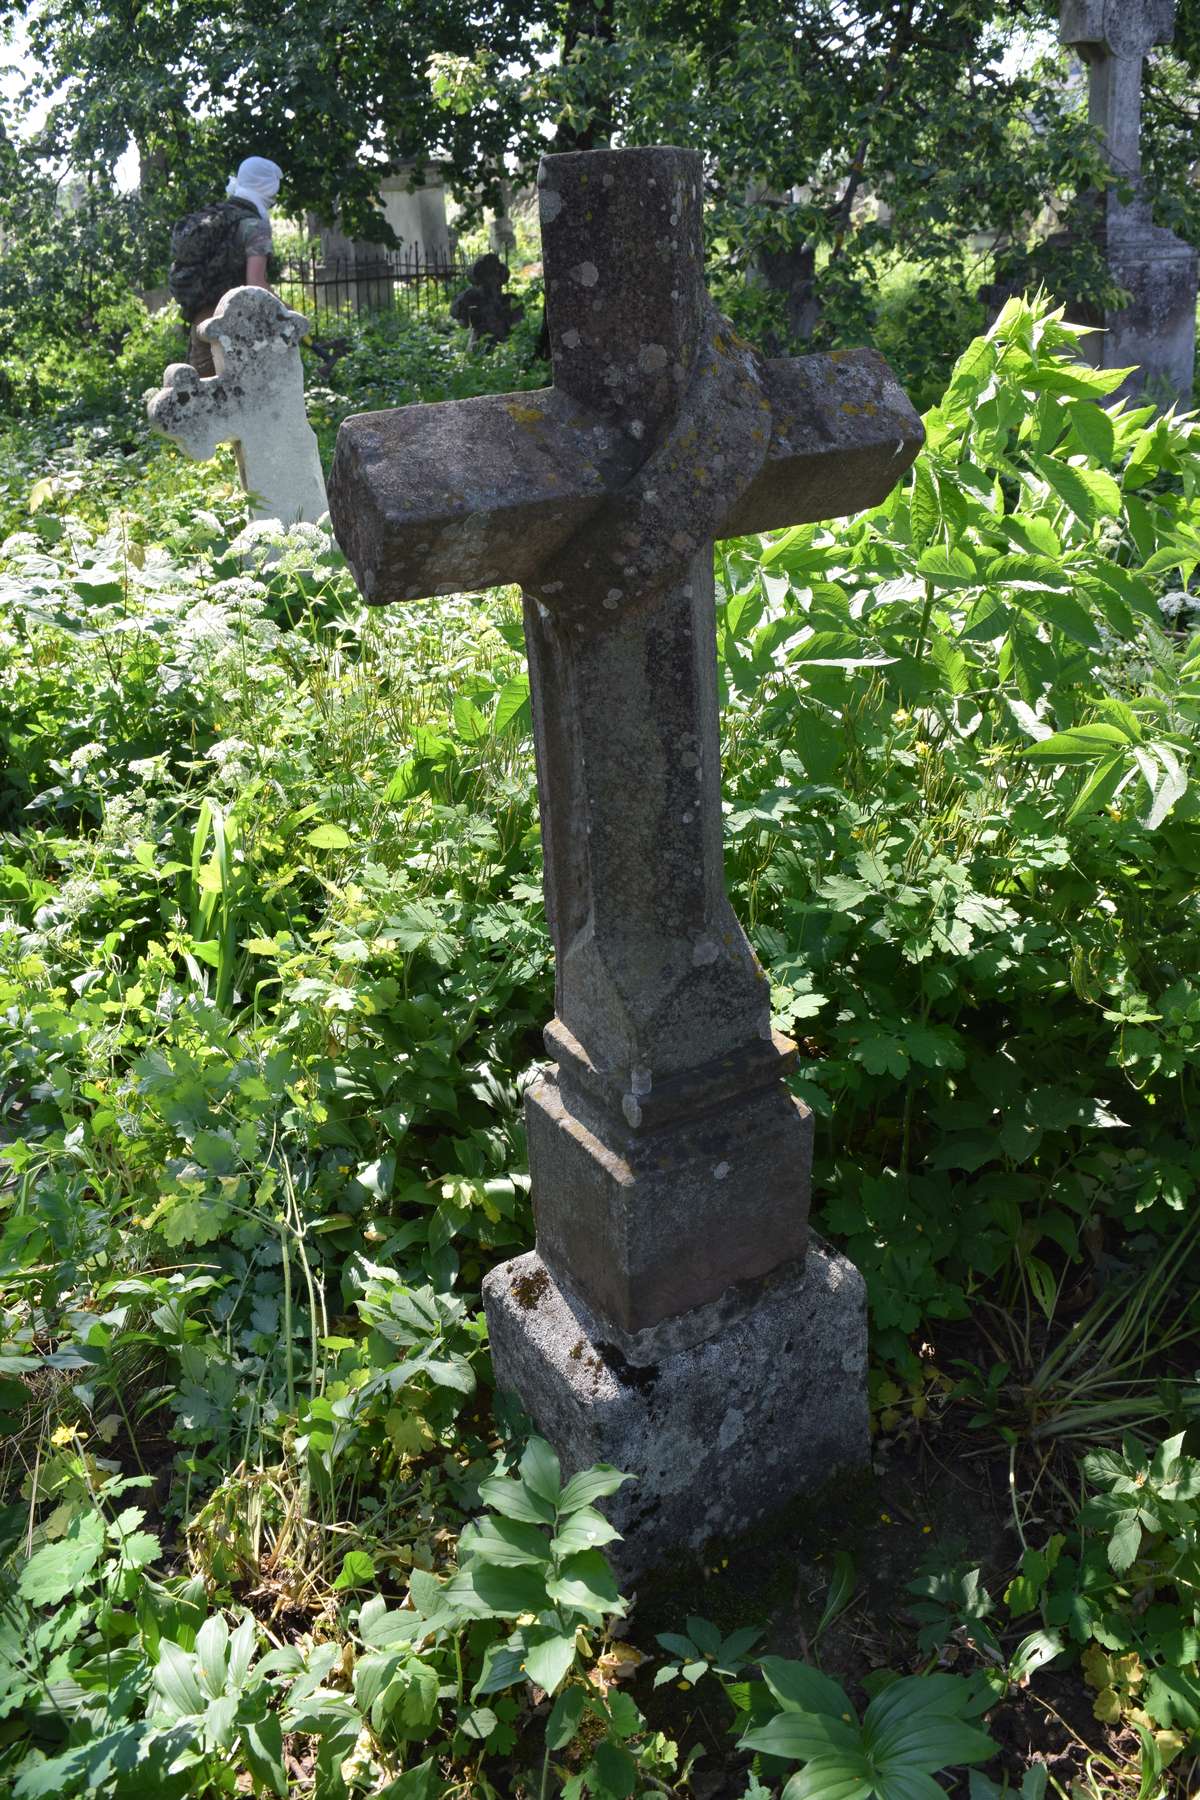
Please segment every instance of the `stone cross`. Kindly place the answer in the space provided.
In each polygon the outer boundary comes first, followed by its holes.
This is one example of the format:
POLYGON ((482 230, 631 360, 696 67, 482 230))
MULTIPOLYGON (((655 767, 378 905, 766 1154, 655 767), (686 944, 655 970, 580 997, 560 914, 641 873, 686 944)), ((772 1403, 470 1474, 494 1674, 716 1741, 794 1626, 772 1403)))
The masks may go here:
POLYGON ((1136 364, 1139 371, 1118 392, 1147 390, 1189 400, 1193 377, 1197 268, 1196 249, 1154 224, 1141 185, 1141 93, 1144 60, 1154 46, 1169 43, 1173 35, 1174 0, 1060 0, 1060 37, 1089 67, 1089 121, 1101 136, 1118 181, 1104 193, 1096 222, 1113 276, 1132 298, 1121 310, 1074 309, 1084 323, 1095 323, 1106 336, 1084 340, 1084 347, 1097 366, 1113 368, 1136 364), (1134 188, 1131 198, 1121 199, 1120 188, 1134 188))
POLYGON ((556 1014, 545 1035, 553 1065, 528 1090, 526 1109, 537 1247, 484 1282, 495 1369, 571 1466, 604 1459, 640 1475, 631 1501, 613 1501, 613 1517, 630 1530, 625 1567, 738 1524, 866 1453, 862 1280, 845 1260, 807 1242, 811 1117, 784 1087, 796 1047, 771 1029, 768 981, 731 909, 724 886, 713 570, 713 539, 846 514, 880 502, 917 455, 922 427, 883 361, 869 350, 762 362, 715 311, 704 288, 700 154, 672 147, 547 155, 538 174, 553 387, 359 416, 342 424, 329 485, 333 525, 365 597, 375 604, 515 582, 524 590, 549 922, 556 953, 556 1014))
POLYGON ((172 438, 193 460, 208 460, 221 442, 233 443, 243 488, 253 497, 253 517, 278 520, 286 526, 302 521, 316 522, 328 508, 316 436, 307 420, 299 343, 308 328, 307 321, 266 289, 243 286, 227 292, 199 334, 212 345, 217 375, 203 378, 188 364, 173 364, 165 371, 165 385, 148 403, 148 416, 155 429, 172 438))

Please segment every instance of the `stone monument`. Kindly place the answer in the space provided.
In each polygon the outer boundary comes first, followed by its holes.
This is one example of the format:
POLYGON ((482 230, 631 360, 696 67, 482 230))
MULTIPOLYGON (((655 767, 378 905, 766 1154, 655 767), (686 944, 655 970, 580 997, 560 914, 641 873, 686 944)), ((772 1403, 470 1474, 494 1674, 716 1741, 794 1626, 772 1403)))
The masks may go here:
POLYGON ((317 442, 305 411, 303 368, 299 346, 308 322, 264 288, 242 286, 228 291, 199 335, 212 344, 217 375, 201 378, 189 364, 170 364, 164 375, 165 386, 147 403, 152 427, 174 440, 193 460, 208 460, 220 443, 233 443, 243 488, 253 499, 252 517, 278 520, 285 526, 319 519, 328 508, 317 442))
POLYGON ((505 293, 504 288, 509 279, 509 271, 498 255, 490 252, 475 261, 471 267, 472 284, 457 295, 450 306, 451 318, 468 329, 468 348, 480 345, 486 350, 507 339, 522 314, 522 305, 516 298, 505 293))
POLYGON ((885 363, 869 350, 761 362, 715 311, 704 288, 700 154, 670 147, 546 155, 538 179, 554 387, 359 416, 342 424, 329 487, 334 528, 368 602, 383 603, 514 582, 524 589, 549 921, 556 952, 556 1014, 545 1034, 552 1063, 530 1087, 526 1110, 538 1249, 492 1271, 484 1286, 495 1370, 572 1469, 603 1459, 639 1476, 610 1503, 626 1574, 677 1547, 737 1528, 867 1456, 865 1288, 853 1266, 807 1234, 811 1117, 783 1084, 797 1050, 770 1026, 769 984, 732 911, 724 888, 712 540, 848 513, 880 502, 916 457, 923 429, 885 363))
POLYGON ((1197 251, 1169 231, 1155 226, 1141 182, 1140 127, 1143 60, 1154 45, 1168 43, 1173 36, 1174 0, 1061 0, 1059 33, 1064 44, 1077 51, 1089 70, 1089 122, 1101 132, 1117 181, 1094 199, 1095 222, 1113 277, 1132 296, 1129 305, 1119 311, 1093 312, 1083 309, 1080 322, 1102 327, 1105 334, 1083 339, 1082 349, 1098 367, 1140 366, 1119 393, 1167 391, 1187 404, 1193 383, 1197 281, 1197 251), (1122 199, 1120 189, 1133 190, 1129 199, 1122 199))

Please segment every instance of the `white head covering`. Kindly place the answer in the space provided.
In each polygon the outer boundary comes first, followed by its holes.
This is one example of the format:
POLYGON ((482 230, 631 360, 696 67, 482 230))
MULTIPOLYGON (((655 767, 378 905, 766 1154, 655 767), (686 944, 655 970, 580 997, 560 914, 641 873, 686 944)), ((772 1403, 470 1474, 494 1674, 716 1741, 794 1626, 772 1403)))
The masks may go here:
POLYGON ((231 177, 227 184, 227 196, 246 201, 254 205, 264 220, 268 220, 268 205, 278 192, 282 176, 282 169, 271 160, 257 156, 250 156, 242 161, 235 176, 231 177))

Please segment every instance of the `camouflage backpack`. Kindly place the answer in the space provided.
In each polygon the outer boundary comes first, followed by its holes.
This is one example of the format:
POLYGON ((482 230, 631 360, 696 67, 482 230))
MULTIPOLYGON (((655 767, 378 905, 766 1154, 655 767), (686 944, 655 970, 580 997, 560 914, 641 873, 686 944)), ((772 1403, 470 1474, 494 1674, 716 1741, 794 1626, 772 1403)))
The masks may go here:
POLYGON ((246 257, 240 228, 248 217, 259 216, 253 204, 242 200, 227 200, 203 207, 181 219, 171 230, 171 264, 168 274, 168 288, 187 319, 197 316, 206 306, 214 305, 227 290, 244 283, 246 257))

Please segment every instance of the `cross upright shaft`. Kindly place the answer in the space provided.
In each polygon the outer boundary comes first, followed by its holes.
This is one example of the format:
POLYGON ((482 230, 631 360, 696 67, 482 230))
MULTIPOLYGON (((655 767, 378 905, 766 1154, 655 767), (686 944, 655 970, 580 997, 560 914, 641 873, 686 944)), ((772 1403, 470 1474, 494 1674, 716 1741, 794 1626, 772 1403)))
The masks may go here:
POLYGON ((754 1284, 805 1255, 810 1121, 781 1085, 795 1048, 770 1032, 768 984, 726 898, 723 871, 712 548, 714 538, 858 510, 881 500, 917 454, 922 428, 884 363, 870 352, 761 362, 714 311, 703 283, 700 156, 664 148, 546 156, 538 174, 553 388, 359 417, 342 425, 329 488, 334 525, 367 599, 384 601, 508 580, 524 587, 549 916, 556 952, 556 1016, 546 1035, 556 1066, 533 1086, 526 1105, 539 1251, 554 1280, 603 1320, 606 1336, 633 1363, 705 1337, 753 1300, 754 1284))

